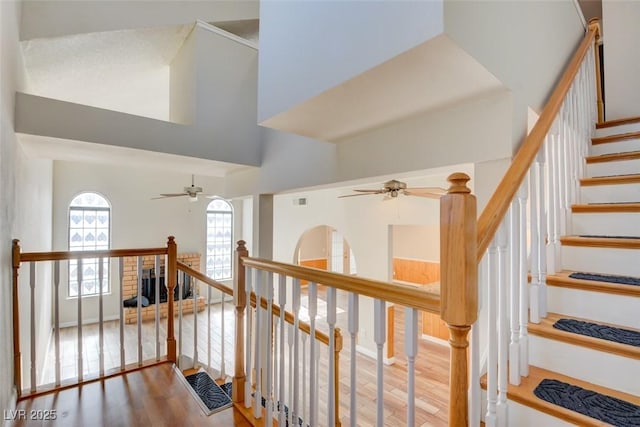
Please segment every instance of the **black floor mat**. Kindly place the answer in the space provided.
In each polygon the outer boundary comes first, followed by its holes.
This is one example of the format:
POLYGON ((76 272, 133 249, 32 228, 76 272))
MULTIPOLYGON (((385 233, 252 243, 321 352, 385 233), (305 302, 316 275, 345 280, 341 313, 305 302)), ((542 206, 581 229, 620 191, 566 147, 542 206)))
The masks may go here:
POLYGON ((210 414, 229 407, 233 404, 229 395, 217 384, 211 378, 206 372, 198 372, 196 373, 185 377, 187 381, 204 404, 209 410, 210 414))
POLYGON ((640 332, 626 329, 571 319, 560 319, 553 324, 554 328, 568 332, 582 335, 605 340, 633 346, 640 347, 640 332))
POLYGON ((591 238, 598 238, 627 239, 640 239, 640 236, 624 236, 604 235, 581 235, 578 237, 591 238))
POLYGON ((640 286, 640 278, 635 277, 623 276, 609 275, 597 274, 580 272, 576 272, 569 275, 570 278, 586 280, 598 281, 621 284, 640 286))
POLYGON ((533 392, 539 398, 548 402, 619 427, 625 427, 640 426, 640 407, 629 402, 556 380, 543 379, 533 392))

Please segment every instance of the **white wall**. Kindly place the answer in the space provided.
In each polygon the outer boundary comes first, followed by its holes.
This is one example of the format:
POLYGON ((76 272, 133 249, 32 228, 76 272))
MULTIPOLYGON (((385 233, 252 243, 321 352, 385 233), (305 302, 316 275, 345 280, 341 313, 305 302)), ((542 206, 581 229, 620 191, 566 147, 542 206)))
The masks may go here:
POLYGON ((192 32, 186 39, 171 62, 170 67, 170 82, 169 119, 171 121, 183 124, 191 124, 195 121, 197 88, 196 87, 195 37, 195 32, 192 32))
POLYGON ((260 35, 259 106, 258 121, 262 121, 294 106, 384 61, 441 33, 443 28, 443 0, 429 1, 343 1, 329 2, 316 0, 299 2, 272 0, 260 2, 260 35))
POLYGON ((337 145, 339 164, 339 178, 349 179, 445 166, 511 156, 511 136, 512 98, 510 93, 505 91, 496 91, 481 97, 474 98, 442 110, 423 113, 344 141, 337 145))
POLYGON ((256 19, 259 14, 259 2, 246 0, 231 1, 227 0, 207 2, 182 0, 178 1, 154 1, 150 2, 97 0, 87 1, 68 0, 64 1, 30 1, 24 2, 24 8, 21 35, 21 40, 83 33, 184 24, 199 19, 209 22, 248 19, 256 19))
POLYGON ((424 226, 412 225, 392 225, 392 241, 393 245, 392 252, 392 257, 421 260, 435 262, 440 262, 440 229, 439 224, 435 225, 424 226))
POLYGON ((514 148, 519 146, 521 139, 526 133, 526 111, 528 106, 540 112, 560 75, 582 38, 584 31, 580 14, 572 0, 518 1, 488 1, 459 0, 444 2, 445 33, 499 79, 506 86, 513 92, 514 110, 512 135, 514 148))
MULTIPOLYGON (((181 174, 156 170, 144 167, 136 168, 83 163, 55 161, 54 168, 53 233, 53 244, 55 250, 68 250, 68 205, 76 194, 83 191, 95 191, 106 197, 111 204, 111 248, 165 247, 168 235, 175 236, 179 253, 200 253, 204 264, 206 233, 206 209, 209 199, 200 196, 198 202, 192 203, 185 197, 160 200, 149 200, 161 193, 181 192, 184 186, 190 185, 191 177, 188 173, 181 174)), ((222 179, 197 176, 195 182, 209 194, 221 194, 223 187, 222 179)), ((76 299, 66 299, 66 288, 61 303, 62 323, 73 322, 76 315, 76 299)), ((105 317, 117 315, 119 298, 117 289, 112 281, 112 292, 105 300, 105 317)), ((96 298, 87 297, 83 302, 83 315, 86 321, 97 319, 96 298)), ((111 278, 116 277, 115 271, 111 278)))
POLYGON ((619 1, 603 0, 602 4, 603 14, 604 54, 605 100, 606 120, 640 116, 640 104, 639 100, 640 86, 640 51, 637 46, 640 35, 640 28, 638 24, 640 17, 640 2, 634 1, 619 1))

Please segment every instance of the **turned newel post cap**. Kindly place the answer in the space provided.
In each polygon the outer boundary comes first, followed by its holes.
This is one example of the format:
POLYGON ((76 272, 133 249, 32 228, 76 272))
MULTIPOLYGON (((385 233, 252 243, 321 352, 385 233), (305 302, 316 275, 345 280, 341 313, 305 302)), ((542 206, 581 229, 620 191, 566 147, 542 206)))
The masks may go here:
POLYGON ((459 172, 457 173, 453 173, 446 179, 450 182, 450 186, 448 190, 448 194, 457 193, 471 193, 471 190, 467 186, 467 182, 471 179, 468 175, 464 173, 459 172))
POLYGON ((246 241, 242 240, 238 240, 240 241, 237 241, 237 251, 245 251, 246 249, 246 241))
POLYGON ((168 236, 168 243, 171 244, 175 244, 175 237, 173 236, 168 236))

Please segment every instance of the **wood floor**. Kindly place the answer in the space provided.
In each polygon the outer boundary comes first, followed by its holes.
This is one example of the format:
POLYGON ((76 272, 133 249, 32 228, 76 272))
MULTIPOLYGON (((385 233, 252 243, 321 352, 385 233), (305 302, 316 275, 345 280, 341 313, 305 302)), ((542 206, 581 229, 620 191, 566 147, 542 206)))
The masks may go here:
POLYGON ((17 427, 36 426, 76 426, 117 427, 234 426, 251 426, 239 412, 231 408, 207 417, 169 362, 158 365, 122 375, 22 401, 18 403, 16 420, 8 425, 17 427), (50 419, 42 420, 46 416, 50 419))
MULTIPOLYGON (((448 389, 449 351, 447 346, 421 339, 416 360, 416 426, 446 426, 448 419, 448 389)), ((338 306, 345 310, 337 315, 337 325, 343 331, 344 347, 340 355, 340 416, 344 425, 350 418, 349 398, 352 391, 357 394, 358 404, 356 414, 359 426, 375 425, 376 403, 376 365, 375 360, 360 353, 357 354, 357 390, 350 390, 350 346, 347 332, 346 293, 338 292, 338 306)), ((385 390, 384 394, 385 426, 406 426, 407 384, 406 358, 403 353, 404 341, 404 308, 395 306, 395 364, 384 367, 385 390)), ((211 357, 211 366, 216 370, 220 369, 221 351, 221 340, 220 331, 221 313, 220 304, 212 304, 211 309, 211 347, 208 348, 207 310, 198 314, 198 358, 204 365, 211 357)), ((74 375, 77 361, 77 328, 61 329, 63 361, 62 365, 66 368, 65 375, 74 375)), ((226 303, 224 312, 225 326, 224 336, 225 348, 225 368, 227 375, 233 372, 234 313, 232 303, 226 303)), ((84 326, 83 330, 84 354, 86 373, 97 370, 97 328, 84 326)), ((105 333, 106 364, 119 367, 119 327, 116 320, 105 329, 111 332, 105 333)), ((144 359, 155 357, 155 328, 153 322, 144 322, 142 326, 143 346, 144 359)), ((126 325, 125 330, 125 349, 127 364, 137 360, 137 325, 126 325)), ((193 357, 193 315, 184 315, 183 320, 183 354, 193 357)), ((318 391, 322 408, 326 401, 328 380, 326 359, 328 355, 324 354, 320 360, 320 382, 318 391)), ((50 382, 53 377, 53 356, 49 355, 45 374, 50 382)), ((161 340, 161 355, 165 352, 164 347, 166 319, 163 319, 160 332, 161 340)), ((320 424, 326 424, 326 416, 320 408, 320 424)), ((123 391, 120 405, 125 403, 130 395, 123 391)), ((128 410, 133 411, 141 404, 132 402, 128 410)), ((319 322, 319 329, 324 329, 325 322, 319 322)), ((220 422, 215 425, 235 425, 220 422)), ((324 299, 322 288, 318 295, 324 299)), ((178 332, 178 323, 176 319, 176 335, 178 332)))

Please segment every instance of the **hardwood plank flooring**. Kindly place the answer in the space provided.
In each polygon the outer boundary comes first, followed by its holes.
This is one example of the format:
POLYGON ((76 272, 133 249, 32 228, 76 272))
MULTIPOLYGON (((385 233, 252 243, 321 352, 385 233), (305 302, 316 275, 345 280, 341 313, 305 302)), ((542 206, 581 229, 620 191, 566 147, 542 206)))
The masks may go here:
MULTIPOLYGON (((416 426, 446 426, 448 418, 449 347, 427 340, 419 340, 419 351, 416 360, 416 426)), ((347 292, 338 291, 338 307, 343 310, 337 314, 337 326, 342 330, 344 345, 340 355, 340 416, 344 425, 350 418, 350 393, 355 392, 357 396, 357 415, 358 425, 375 425, 376 403, 376 360, 357 352, 356 390, 350 390, 350 363, 351 355, 348 331, 347 292)), ((384 367, 384 392, 385 426, 406 426, 407 362, 404 352, 404 307, 394 306, 395 322, 394 344, 395 348, 395 364, 384 367)), ((212 368, 219 371, 221 356, 221 308, 219 303, 211 305, 211 345, 208 349, 207 310, 198 313, 198 359, 203 365, 207 365, 210 354, 212 368)), ((66 375, 75 376, 77 363, 77 329, 73 327, 61 330, 62 365, 66 375)), ((224 317, 225 369, 227 375, 233 374, 234 365, 234 308, 232 303, 225 303, 224 317)), ((83 326, 84 357, 85 373, 98 371, 98 329, 96 325, 83 326)), ((119 367, 119 321, 112 321, 105 328, 105 363, 119 367)), ((325 345, 320 352, 318 394, 321 408, 325 408, 328 395, 328 352, 325 345)), ((143 359, 155 358, 155 327, 153 321, 142 323, 143 359)), ((125 351, 127 363, 137 361, 137 325, 125 325, 125 351)), ((192 314, 183 316, 183 332, 182 353, 192 358, 194 326, 192 314)), ((53 381, 54 366, 53 345, 51 350, 47 358, 46 381, 53 381)), ((162 319, 160 330, 161 354, 165 353, 166 319, 162 319)), ((319 312, 318 329, 327 332, 328 327, 324 317, 326 313, 319 312)), ((326 414, 320 409, 319 414, 319 425, 327 425, 326 414)), ((319 287, 318 297, 326 299, 324 287, 319 287)), ((175 330, 177 335, 179 330, 178 319, 176 318, 175 330)), ((309 397, 301 396, 308 403, 309 397)), ((304 288, 303 295, 308 293, 304 288)))
POLYGON ((221 426, 250 426, 247 420, 237 411, 231 408, 212 415, 206 416, 171 364, 165 363, 122 375, 22 401, 18 403, 17 410, 24 411, 24 416, 8 425, 16 427, 49 426, 82 426, 128 427, 221 426), (55 419, 45 421, 36 419, 46 414, 55 419))

